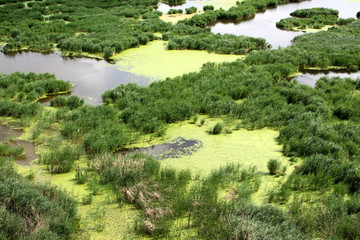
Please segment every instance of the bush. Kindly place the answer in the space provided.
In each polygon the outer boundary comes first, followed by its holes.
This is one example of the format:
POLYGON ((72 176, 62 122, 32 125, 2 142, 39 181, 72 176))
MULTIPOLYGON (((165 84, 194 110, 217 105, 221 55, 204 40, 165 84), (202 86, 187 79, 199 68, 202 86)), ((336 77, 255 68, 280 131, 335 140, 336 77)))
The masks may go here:
POLYGON ((267 167, 269 171, 270 175, 275 175, 279 172, 281 165, 281 163, 276 159, 270 159, 267 164, 267 167))
POLYGON ((40 157, 40 161, 42 164, 46 164, 48 169, 51 173, 60 173, 69 172, 72 168, 75 161, 79 158, 80 154, 80 152, 76 148, 69 146, 65 146, 67 147, 60 148, 56 150, 54 150, 47 154, 42 154, 40 157))
POLYGON ((197 8, 195 7, 189 7, 191 8, 186 8, 185 10, 187 15, 188 14, 192 14, 197 12, 197 8))
POLYGON ((208 132, 211 134, 216 135, 221 133, 224 126, 224 124, 219 122, 208 132))

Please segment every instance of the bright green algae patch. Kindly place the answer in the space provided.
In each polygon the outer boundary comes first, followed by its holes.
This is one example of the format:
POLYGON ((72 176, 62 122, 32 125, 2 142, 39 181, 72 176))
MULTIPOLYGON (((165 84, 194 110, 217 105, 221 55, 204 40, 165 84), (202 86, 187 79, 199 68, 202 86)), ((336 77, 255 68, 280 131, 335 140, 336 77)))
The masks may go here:
POLYGON ((243 58, 243 56, 235 55, 230 55, 209 53, 205 51, 187 50, 175 50, 169 51, 166 47, 167 41, 154 41, 144 46, 133 49, 129 49, 115 56, 114 58, 119 66, 119 70, 130 72, 139 75, 149 77, 153 80, 165 79, 167 77, 175 77, 190 72, 199 71, 204 63, 211 62, 221 63, 224 62, 232 62, 239 58, 243 58))
MULTIPOLYGON (((208 133, 209 129, 214 126, 220 119, 206 119, 205 125, 201 127, 197 124, 190 124, 188 120, 177 124, 171 124, 167 132, 166 140, 163 142, 168 142, 174 139, 181 137, 187 140, 193 139, 201 142, 203 146, 189 155, 178 158, 169 158, 162 160, 162 166, 169 166, 178 169, 191 169, 194 174, 200 173, 203 176, 207 176, 213 169, 217 169, 221 166, 231 162, 243 164, 245 166, 256 166, 259 171, 267 173, 267 161, 272 158, 276 158, 280 160, 285 164, 287 160, 282 154, 282 146, 277 143, 274 139, 279 136, 279 132, 265 128, 260 130, 249 131, 244 129, 236 130, 229 134, 212 135, 208 133)), ((138 145, 135 147, 146 147, 138 145)), ((150 144, 158 144, 158 142, 150 144)))

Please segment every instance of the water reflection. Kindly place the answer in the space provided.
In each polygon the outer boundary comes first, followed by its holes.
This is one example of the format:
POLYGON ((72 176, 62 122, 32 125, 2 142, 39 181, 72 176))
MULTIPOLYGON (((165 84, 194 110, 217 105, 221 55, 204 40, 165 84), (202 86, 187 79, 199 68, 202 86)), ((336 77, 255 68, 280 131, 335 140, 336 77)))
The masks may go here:
POLYGON ((23 52, 11 55, 0 53, 0 72, 7 74, 18 71, 27 73, 28 72, 43 73, 48 72, 56 75, 57 78, 62 80, 69 81, 75 85, 73 89, 73 94, 81 98, 84 98, 86 103, 93 105, 101 104, 101 94, 108 89, 112 89, 121 84, 126 84, 132 82, 141 85, 148 85, 151 81, 144 77, 134 75, 134 74, 118 70, 115 65, 110 64, 105 61, 83 58, 63 58, 59 52, 50 53, 48 54, 23 52))
POLYGON ((307 85, 313 87, 314 87, 317 81, 318 80, 323 77, 328 76, 326 77, 331 77, 350 78, 355 79, 360 78, 360 71, 356 72, 336 71, 302 71, 303 74, 300 75, 294 78, 294 80, 296 79, 300 84, 307 85))
POLYGON ((276 28, 276 22, 277 22, 284 18, 290 17, 290 13, 298 9, 307 8, 322 7, 331 8, 339 10, 339 16, 342 18, 356 17, 356 13, 360 8, 360 4, 359 2, 344 0, 314 0, 310 1, 305 1, 298 3, 290 3, 285 5, 281 5, 276 8, 267 9, 264 13, 256 13, 255 17, 249 20, 238 22, 217 22, 212 24, 212 32, 224 34, 229 33, 237 35, 242 35, 265 38, 272 46, 273 48, 284 47, 291 45, 291 40, 296 36, 303 34, 302 32, 298 32, 284 31, 276 28))

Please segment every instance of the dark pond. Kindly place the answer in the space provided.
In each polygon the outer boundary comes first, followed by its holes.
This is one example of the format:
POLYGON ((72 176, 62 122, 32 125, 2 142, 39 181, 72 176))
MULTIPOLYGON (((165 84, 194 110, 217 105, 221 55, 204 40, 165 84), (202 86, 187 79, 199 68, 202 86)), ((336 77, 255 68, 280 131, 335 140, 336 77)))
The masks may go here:
POLYGON ((318 79, 325 76, 329 77, 333 77, 350 78, 355 79, 360 78, 360 71, 356 72, 336 71, 303 71, 302 74, 294 78, 295 79, 301 84, 308 85, 314 87, 318 79))
POLYGON ((202 142, 193 139, 187 140, 181 137, 179 137, 167 143, 155 145, 149 147, 143 148, 139 148, 125 149, 125 151, 133 152, 138 151, 148 155, 151 155, 158 159, 177 158, 184 156, 192 155, 195 152, 202 147, 202 142))
MULTIPOLYGON (((33 143, 25 141, 19 140, 9 140, 9 145, 13 147, 24 147, 25 149, 25 155, 21 156, 15 158, 17 163, 21 165, 29 165, 31 162, 39 157, 35 152, 35 146, 33 143)), ((16 130, 12 129, 9 127, 4 125, 0 125, 0 142, 3 141, 11 139, 15 139, 17 137, 21 136, 22 132, 20 130, 16 130)))
POLYGON ((10 55, 1 53, 0 54, 0 72, 8 74, 16 71, 25 72, 43 73, 47 72, 55 74, 58 79, 69 81, 75 85, 73 89, 73 94, 81 98, 84 98, 86 103, 93 105, 97 105, 101 103, 101 95, 108 89, 112 89, 121 84, 126 84, 132 82, 138 83, 140 85, 148 85, 150 80, 144 77, 137 76, 130 73, 118 70, 115 65, 107 63, 106 61, 82 58, 63 58, 59 52, 47 54, 24 52, 20 53, 10 55))
POLYGON ((277 22, 284 18, 290 17, 290 13, 298 9, 306 8, 321 7, 331 8, 339 10, 341 18, 349 18, 351 17, 356 18, 356 14, 360 9, 360 3, 354 1, 344 0, 314 0, 310 1, 305 1, 298 3, 291 3, 284 5, 280 5, 276 8, 268 9, 262 13, 258 13, 251 19, 239 22, 217 22, 212 24, 212 32, 224 34, 227 33, 238 35, 243 35, 255 37, 260 37, 266 39, 272 46, 272 48, 285 47, 291 45, 291 40, 296 36, 303 34, 302 32, 298 32, 284 31, 276 28, 276 22, 277 22))

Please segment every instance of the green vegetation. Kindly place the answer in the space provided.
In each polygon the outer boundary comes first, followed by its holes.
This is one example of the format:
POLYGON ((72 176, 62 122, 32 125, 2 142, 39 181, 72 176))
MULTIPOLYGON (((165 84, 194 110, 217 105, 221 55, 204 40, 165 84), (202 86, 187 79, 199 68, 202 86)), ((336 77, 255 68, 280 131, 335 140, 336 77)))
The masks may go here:
POLYGON ((57 107, 67 107, 71 110, 81 107, 84 103, 84 100, 79 98, 76 96, 58 96, 50 101, 50 106, 57 107))
POLYGON ((204 11, 210 10, 214 10, 214 6, 212 5, 205 5, 203 8, 204 11))
POLYGON ((224 127, 224 124, 219 122, 209 131, 210 134, 217 135, 221 133, 224 127))
POLYGON ((171 9, 166 13, 170 15, 171 14, 182 14, 183 12, 183 10, 181 9, 171 9))
POLYGON ((196 50, 205 50, 222 54, 246 54, 254 50, 260 50, 267 49, 269 46, 264 39, 242 36, 237 36, 229 34, 222 35, 218 34, 206 35, 202 35, 198 34, 198 35, 185 36, 175 37, 170 40, 168 44, 168 50, 181 50, 185 49, 196 50))
MULTIPOLYGON (((43 96, 71 90, 71 84, 57 80, 50 74, 20 74, 0 75, 0 115, 31 129, 29 136, 42 146, 40 162, 46 165, 51 173, 71 172, 75 183, 89 188, 80 198, 83 207, 90 207, 107 186, 111 188, 119 205, 132 204, 143 211, 135 223, 135 232, 158 238, 178 239, 185 233, 193 232, 194 238, 215 239, 359 239, 360 207, 359 201, 360 181, 360 109, 359 80, 322 77, 313 88, 288 81, 290 75, 303 68, 336 66, 356 71, 360 65, 360 19, 332 28, 327 31, 295 37, 293 45, 284 49, 268 50, 264 40, 228 35, 213 35, 205 26, 211 21, 218 19, 239 19, 284 2, 257 0, 244 1, 229 10, 210 10, 173 26, 156 19, 161 14, 152 10, 153 1, 84 1, 56 0, 24 4, 10 2, 0 8, 2 28, 0 34, 8 43, 4 51, 11 51, 26 47, 35 50, 48 50, 56 43, 62 50, 99 53, 107 57, 128 48, 144 44, 155 38, 153 32, 160 31, 174 49, 202 49, 236 54, 250 53, 245 59, 223 64, 206 63, 201 71, 152 83, 147 88, 133 84, 121 85, 103 94, 104 105, 94 107, 86 105, 77 97, 57 97, 50 104, 56 108, 48 109, 33 101, 43 96), (198 121, 198 113, 242 124, 237 126, 250 130, 268 127, 280 131, 277 141, 282 145, 282 153, 293 161, 301 160, 301 165, 289 176, 281 178, 287 172, 287 166, 281 168, 279 162, 273 159, 268 162, 268 170, 282 180, 268 195, 269 204, 254 206, 251 198, 258 193, 264 172, 230 163, 212 171, 207 177, 194 176, 190 170, 178 170, 162 166, 160 161, 140 153, 130 154, 116 153, 122 148, 139 140, 145 135, 150 138, 163 135, 168 124, 193 118, 193 123, 198 121), (134 20, 142 16, 142 21, 134 20)), ((70 239, 77 228, 76 203, 55 188, 30 182, 15 173, 9 160, 0 159, 0 239, 70 239)), ((311 16, 328 11, 331 17, 336 13, 329 10, 313 11, 297 11, 294 16, 311 16)), ((104 228, 104 210, 95 213, 98 224, 95 230, 101 232, 104 228)), ((232 131, 219 122, 209 132, 213 134, 232 131)), ((206 122, 202 117, 201 126, 206 122)))
MULTIPOLYGON (((163 39, 166 40, 172 37, 195 35, 199 32, 207 33, 201 37, 205 42, 217 40, 217 45, 224 43, 217 38, 213 37, 209 30, 198 28, 206 25, 193 24, 189 22, 181 22, 173 26, 171 23, 166 23, 158 19, 162 13, 152 8, 159 2, 155 0, 141 1, 136 0, 126 1, 120 1, 113 0, 102 3, 95 1, 78 1, 62 0, 59 5, 56 1, 29 2, 26 9, 22 3, 7 4, 0 8, 0 22, 3 27, 0 31, 0 40, 7 42, 2 51, 6 53, 17 51, 21 49, 28 49, 32 51, 49 51, 55 46, 61 49, 64 55, 71 56, 90 56, 108 58, 127 49, 145 45, 156 38, 153 33, 158 32, 163 33, 163 39), (136 20, 142 17, 142 21, 136 20)), ((236 48, 239 44, 246 46, 248 39, 233 36, 228 38, 237 43, 231 45, 229 50, 218 52, 237 53, 236 48), (240 41, 245 41, 244 45, 240 41)), ((194 6, 185 10, 188 15, 198 12, 194 6)), ((182 10, 171 9, 168 14, 182 13, 182 10)), ((208 50, 214 51, 214 46, 200 44, 208 50)), ((206 6, 207 12, 212 12, 213 6, 206 6)), ((245 5, 244 10, 250 6, 245 5)))
POLYGON ((0 142, 0 156, 19 156, 24 154, 25 150, 25 148, 23 147, 13 147, 9 145, 8 146, 8 142, 0 142))
POLYGON ((27 74, 17 72, 9 75, 0 74, 0 97, 6 99, 12 99, 18 102, 31 102, 40 98, 46 97, 48 95, 56 94, 62 92, 67 92, 71 91, 71 83, 62 81, 56 79, 54 75, 48 73, 42 74, 29 73, 27 74))
POLYGON ((270 175, 275 175, 279 172, 281 165, 281 163, 276 159, 270 159, 267 164, 267 167, 269 171, 270 175))
POLYGON ((186 8, 185 10, 186 14, 193 14, 197 12, 197 8, 195 7, 189 7, 191 8, 186 8))
POLYGON ((276 23, 276 26, 281 29, 288 30, 294 30, 295 26, 298 29, 304 29, 309 28, 320 29, 326 25, 334 25, 336 24, 341 25, 345 25, 350 23, 354 21, 354 18, 344 19, 338 19, 339 12, 336 10, 324 8, 313 8, 311 9, 300 9, 295 11, 289 14, 294 18, 289 18, 283 19, 279 22, 276 23))
POLYGON ((35 184, 30 182, 15 172, 12 165, 13 163, 8 159, 0 158, 0 238, 5 239, 66 239, 77 230, 77 221, 76 217, 77 211, 76 206, 76 202, 65 195, 65 193, 53 187, 43 184, 35 184))
POLYGON ((69 172, 73 167, 74 163, 79 157, 81 153, 77 150, 69 146, 65 146, 67 147, 60 148, 55 150, 48 154, 42 154, 40 158, 40 163, 47 165, 48 171, 52 172, 53 173, 60 173, 69 172))

